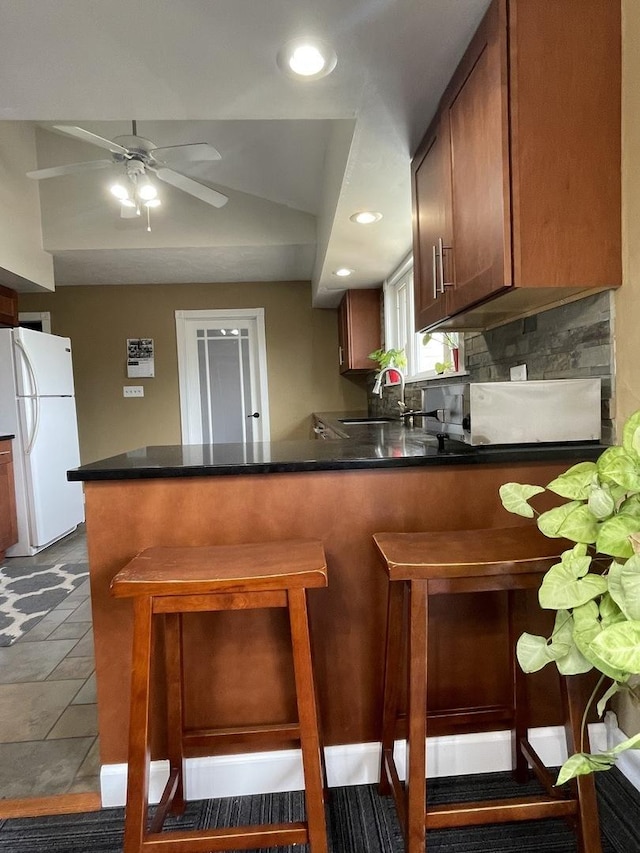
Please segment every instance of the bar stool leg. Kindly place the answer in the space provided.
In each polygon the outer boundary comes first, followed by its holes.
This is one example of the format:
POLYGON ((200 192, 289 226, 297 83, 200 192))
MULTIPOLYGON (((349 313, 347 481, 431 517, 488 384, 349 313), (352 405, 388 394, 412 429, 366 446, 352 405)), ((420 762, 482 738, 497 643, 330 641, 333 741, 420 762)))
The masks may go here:
POLYGON ((176 786, 171 805, 171 813, 182 814, 185 808, 184 791, 184 763, 183 740, 184 725, 183 710, 183 675, 182 652, 182 615, 178 613, 168 613, 164 615, 165 627, 165 660, 166 682, 168 756, 170 765, 170 773, 176 775, 176 786))
POLYGON ((379 794, 388 795, 392 790, 387 769, 387 758, 393 755, 398 708, 401 668, 401 653, 403 642, 403 611, 405 586, 404 582, 394 582, 389 585, 389 598, 387 614, 387 628, 383 697, 382 740, 379 794))
POLYGON ((516 655, 516 645, 525 623, 525 612, 526 608, 525 595, 522 591, 510 590, 508 594, 509 648, 511 650, 512 702, 514 718, 512 733, 512 767, 515 780, 519 783, 525 783, 529 777, 529 768, 527 760, 521 748, 521 742, 528 737, 528 696, 526 676, 519 666, 516 655))
MULTIPOLYGON (((578 812, 576 816, 576 829, 579 853, 602 853, 596 789, 593 774, 578 776, 574 781, 577 786, 578 812)), ((575 676, 561 677, 561 689, 566 718, 565 729, 568 750, 570 754, 577 751, 589 751, 588 731, 584 733, 584 743, 581 743, 582 736, 581 725, 584 703, 579 681, 575 676)))
POLYGON ((142 597, 134 600, 134 620, 131 689, 131 704, 129 730, 127 797, 123 853, 137 853, 141 850, 146 827, 148 805, 150 749, 149 744, 150 700, 150 673, 152 626, 152 601, 150 597, 142 597))
POLYGON ((328 853, 324 801, 323 780, 320 755, 321 751, 313 674, 311 663, 311 650, 305 589, 289 589, 288 598, 299 723, 305 785, 306 808, 310 853, 328 853))
POLYGON ((408 789, 406 843, 406 853, 425 853, 426 767, 425 749, 427 730, 427 673, 426 669, 428 633, 427 622, 428 602, 426 581, 410 581, 409 631, 408 636, 409 682, 407 716, 408 722, 408 756, 406 782, 408 789))

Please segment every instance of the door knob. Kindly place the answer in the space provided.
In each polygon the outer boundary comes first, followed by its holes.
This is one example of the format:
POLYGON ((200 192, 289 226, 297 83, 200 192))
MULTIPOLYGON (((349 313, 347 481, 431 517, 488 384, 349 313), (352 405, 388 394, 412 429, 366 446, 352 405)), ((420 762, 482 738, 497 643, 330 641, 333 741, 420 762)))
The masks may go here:
POLYGON ((255 412, 246 416, 249 418, 256 418, 256 419, 260 417, 260 413, 259 412, 255 412))

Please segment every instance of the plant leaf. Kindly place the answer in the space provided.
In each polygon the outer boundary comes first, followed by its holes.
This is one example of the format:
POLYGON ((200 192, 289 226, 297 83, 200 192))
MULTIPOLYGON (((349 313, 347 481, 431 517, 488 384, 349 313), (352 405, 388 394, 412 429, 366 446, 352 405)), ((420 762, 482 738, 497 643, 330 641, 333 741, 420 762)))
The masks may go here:
POLYGON ((580 775, 585 775, 593 772, 607 770, 611 768, 615 763, 615 757, 605 753, 599 754, 577 753, 569 758, 561 767, 555 784, 559 786, 580 775))
POLYGON ((635 411, 627 420, 623 428, 623 434, 622 445, 626 452, 640 459, 640 411, 635 411))
POLYGON ((599 614, 602 627, 606 627, 611 624, 615 624, 625 620, 626 616, 615 601, 611 593, 611 574, 607 575, 609 592, 603 595, 600 601, 599 608, 599 614))
POLYGON ((537 494, 544 492, 544 488, 539 486, 511 482, 503 485, 499 488, 499 493, 502 504, 506 510, 515 514, 525 517, 532 518, 534 514, 532 507, 528 504, 528 500, 537 494))
POLYGON ((609 517, 615 511, 615 502, 607 485, 592 488, 591 492, 588 498, 588 508, 597 519, 601 520, 609 517))
POLYGON ((596 540, 596 549, 601 553, 616 557, 629 558, 634 554, 633 547, 629 539, 630 535, 640 532, 640 522, 632 516, 622 515, 616 515, 601 523, 596 540))
POLYGON ((553 509, 541 514, 538 519, 539 529, 546 535, 552 538, 560 537, 583 543, 592 543, 596 541, 598 530, 598 522, 586 505, 576 501, 572 501, 564 505, 553 509))
MULTIPOLYGON (((604 628, 593 640, 590 645, 596 655, 613 668, 629 673, 636 673, 640 671, 640 621, 625 621, 604 628)), ((618 680, 622 681, 627 679, 619 678, 618 680)))
POLYGON ((623 608, 625 614, 629 620, 640 620, 640 556, 634 554, 622 567, 619 576, 622 594, 623 608))
POLYGON ((600 575, 588 574, 582 578, 576 578, 572 570, 563 564, 558 564, 550 568, 545 575, 538 594, 540 606, 545 609, 555 609, 559 610, 577 608, 607 591, 607 580, 600 575))
POLYGON ((616 681, 623 682, 628 679, 628 673, 612 666, 600 657, 593 649, 592 642, 603 629, 599 619, 599 608, 595 601, 590 601, 573 611, 574 627, 573 638, 579 650, 586 659, 601 672, 616 681))
POLYGON ((617 484, 630 491, 640 491, 640 471, 636 459, 627 453, 624 448, 616 446, 609 448, 602 454, 597 463, 599 476, 603 481, 617 484))
POLYGON ((530 634, 525 632, 521 635, 516 645, 516 654, 518 662, 523 672, 530 673, 538 671, 553 660, 546 638, 539 636, 530 634))
POLYGON ((582 462, 573 466, 553 480, 547 485, 547 489, 563 497, 576 500, 586 500, 589 496, 594 475, 597 474, 597 466, 595 462, 582 462))
POLYGON ((606 705, 611 698, 622 689, 622 685, 614 681, 600 699, 597 704, 597 712, 599 717, 603 716, 606 706, 606 705))

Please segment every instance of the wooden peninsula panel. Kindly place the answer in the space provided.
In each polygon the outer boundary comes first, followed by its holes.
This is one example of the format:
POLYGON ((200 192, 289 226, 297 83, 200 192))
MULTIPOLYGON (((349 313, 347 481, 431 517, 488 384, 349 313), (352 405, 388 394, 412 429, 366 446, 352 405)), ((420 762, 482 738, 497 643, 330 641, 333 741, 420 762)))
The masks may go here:
MULTIPOLYGON (((545 484, 568 466, 562 462, 548 463, 465 465, 226 476, 206 476, 85 482, 88 539, 96 659, 101 760, 104 764, 126 762, 131 632, 131 603, 111 598, 108 587, 113 576, 140 550, 152 546, 228 544, 308 537, 320 538, 325 544, 329 573, 329 589, 309 591, 310 614, 320 703, 326 745, 377 741, 379 737, 387 581, 371 540, 373 532, 448 530, 516 525, 528 522, 504 512, 498 496, 499 485, 510 480, 545 484)), ((194 726, 279 722, 296 719, 286 613, 270 610, 245 613, 189 614, 185 622, 187 725, 194 726)), ((504 593, 492 593, 480 596, 442 596, 429 617, 437 640, 430 663, 430 709, 501 704, 509 690, 504 593)), ((533 725, 549 725, 561 722, 556 675, 546 670, 529 679, 533 700, 533 725)), ((534 594, 529 602, 530 630, 544 630, 545 619, 534 594)), ((161 724, 156 720, 155 752, 160 755, 161 724)), ((158 661, 155 678, 162 677, 158 661)))

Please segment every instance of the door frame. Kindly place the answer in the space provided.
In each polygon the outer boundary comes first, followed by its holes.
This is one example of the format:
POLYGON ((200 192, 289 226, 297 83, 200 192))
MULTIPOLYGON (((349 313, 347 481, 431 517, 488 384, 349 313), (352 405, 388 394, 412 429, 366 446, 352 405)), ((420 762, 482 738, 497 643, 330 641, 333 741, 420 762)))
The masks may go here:
POLYGON ((262 441, 270 441, 270 426, 265 325, 265 308, 257 308, 185 310, 175 310, 180 412, 182 441, 190 434, 191 420, 191 395, 196 394, 196 384, 191 380, 192 374, 190 368, 187 343, 189 336, 188 328, 194 323, 210 320, 232 325, 234 320, 254 320, 256 329, 257 358, 259 374, 254 386, 258 396, 255 407, 260 410, 261 419, 262 441))

